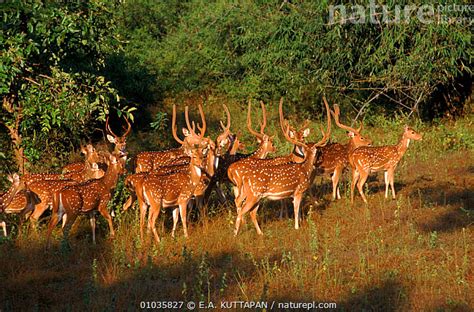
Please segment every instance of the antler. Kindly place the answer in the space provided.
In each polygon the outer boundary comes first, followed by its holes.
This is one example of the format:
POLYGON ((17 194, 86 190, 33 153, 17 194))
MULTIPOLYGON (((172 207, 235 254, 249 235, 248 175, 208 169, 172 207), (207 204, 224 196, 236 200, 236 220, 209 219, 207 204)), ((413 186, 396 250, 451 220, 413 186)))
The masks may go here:
MULTIPOLYGON (((284 118, 283 113, 282 107, 283 101, 283 97, 281 97, 279 104, 279 109, 280 125, 283 132, 285 133, 286 130, 290 128, 288 121, 284 118)), ((285 136, 286 138, 286 135, 285 136)))
POLYGON ((185 142, 179 138, 177 134, 176 121, 176 106, 177 105, 173 104, 172 125, 172 131, 174 139, 179 143, 179 144, 184 145, 185 142))
MULTIPOLYGON (((315 145, 319 147, 322 146, 324 146, 327 142, 329 138, 331 131, 331 111, 329 107, 328 103, 324 95, 323 97, 323 101, 325 105, 327 113, 327 132, 325 133, 321 127, 321 131, 323 134, 323 138, 318 142, 315 145)), ((338 110, 335 114, 335 118, 339 116, 339 112, 338 110)))
POLYGON ((266 126, 267 121, 266 118, 266 111, 265 106, 263 102, 264 101, 260 101, 261 106, 262 110, 263 118, 263 122, 261 123, 260 132, 263 136, 264 133, 264 130, 266 126))
POLYGON ((118 137, 112 130, 110 127, 109 122, 109 115, 107 115, 106 122, 106 129, 109 133, 110 134, 114 136, 114 137, 118 137))
POLYGON ((359 133, 362 129, 362 122, 360 128, 357 130, 349 126, 342 124, 339 119, 340 110, 338 105, 336 103, 334 106, 334 111, 331 111, 332 116, 333 115, 337 126, 344 130, 356 133, 359 133))
POLYGON ((123 137, 129 136, 127 135, 130 133, 131 129, 131 125, 127 117, 125 115, 124 118, 127 124, 127 128, 124 134, 123 133, 123 137))
MULTIPOLYGON (((247 127, 250 133, 257 137, 261 139, 263 139, 263 133, 259 133, 253 129, 252 130, 251 121, 251 99, 249 99, 248 106, 247 123, 247 127)), ((266 125, 266 121, 265 119, 265 123, 266 125)), ((262 131, 262 128, 261 129, 262 131)))
POLYGON ((197 128, 199 129, 200 133, 199 135, 196 134, 195 129, 195 125, 194 120, 191 124, 189 118, 189 109, 187 105, 185 108, 185 118, 188 129, 191 133, 193 135, 202 139, 204 136, 207 127, 206 125, 205 116, 201 104, 198 105, 198 106, 203 126, 201 127, 198 123, 197 128))
POLYGON ((226 105, 224 104, 223 103, 223 107, 226 113, 227 117, 227 123, 225 127, 222 121, 220 121, 220 124, 225 133, 228 133, 226 132, 230 131, 231 122, 230 113, 226 105))
MULTIPOLYGON (((112 131, 112 130, 109 124, 109 114, 106 119, 106 129, 109 133, 110 134, 117 138, 121 137, 117 135, 112 131)), ((127 137, 131 130, 131 125, 127 117, 124 117, 127 124, 127 128, 122 136, 123 138, 127 137)))
POLYGON ((203 138, 207 127, 206 123, 205 116, 202 106, 202 104, 199 104, 198 107, 200 114, 202 122, 202 127, 199 126, 199 123, 197 126, 200 131, 200 137, 203 138))

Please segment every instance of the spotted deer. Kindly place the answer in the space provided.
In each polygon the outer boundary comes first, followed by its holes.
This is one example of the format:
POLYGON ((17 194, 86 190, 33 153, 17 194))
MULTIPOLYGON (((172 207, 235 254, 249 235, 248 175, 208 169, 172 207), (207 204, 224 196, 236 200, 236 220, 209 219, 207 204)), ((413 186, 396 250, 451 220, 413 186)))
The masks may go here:
POLYGON ((30 205, 22 212, 25 214, 29 213, 33 207, 34 209, 29 218, 34 228, 39 219, 46 210, 47 208, 52 206, 52 199, 54 193, 69 185, 85 182, 89 180, 99 179, 104 176, 104 173, 95 162, 90 165, 86 162, 84 168, 78 172, 73 172, 63 175, 63 179, 49 179, 34 181, 29 184, 29 189, 35 193, 40 198, 40 203, 35 206, 30 205))
MULTIPOLYGON (((6 209, 11 203, 14 199, 17 193, 24 189, 25 185, 21 180, 18 174, 16 173, 12 175, 10 175, 6 178, 12 183, 8 191, 0 196, 0 213, 3 213, 6 209)), ((1 220, 0 225, 3 229, 4 236, 7 236, 6 224, 3 220, 2 222, 1 220)))
POLYGON ((201 103, 198 106, 202 122, 202 127, 198 127, 201 133, 197 134, 189 121, 188 110, 187 105, 185 108, 185 117, 188 128, 182 128, 183 135, 186 137, 182 141, 177 134, 176 119, 176 106, 173 104, 172 133, 174 138, 181 146, 177 148, 173 148, 165 151, 155 151, 141 152, 136 156, 135 165, 135 173, 145 172, 149 172, 159 167, 177 163, 178 162, 185 162, 189 161, 183 150, 183 144, 200 144, 203 140, 204 134, 206 130, 206 124, 205 117, 201 103))
POLYGON ((294 162, 298 163, 303 161, 305 157, 304 144, 302 145, 295 144, 294 142, 300 143, 304 143, 306 138, 310 132, 308 125, 309 121, 305 121, 302 127, 298 130, 292 127, 284 117, 282 108, 283 102, 283 98, 280 98, 279 109, 280 125, 283 133, 286 139, 294 144, 293 152, 285 156, 261 159, 257 158, 251 159, 246 159, 233 166, 232 170, 235 171, 231 174, 234 178, 230 180, 235 184, 234 191, 236 207, 241 207, 244 197, 239 195, 242 189, 244 180, 247 175, 253 175, 253 168, 261 166, 272 166, 294 162))
MULTIPOLYGON (((81 154, 84 154, 86 163, 92 165, 92 163, 96 163, 100 162, 99 155, 96 150, 91 144, 87 144, 88 145, 84 146, 81 145, 80 150, 81 150, 81 154)), ((84 162, 76 162, 67 165, 63 167, 62 172, 64 174, 70 173, 73 172, 79 172, 83 170, 85 165, 84 162)))
POLYGON ((111 237, 114 237, 115 233, 113 228, 112 219, 107 209, 107 204, 111 197, 111 191, 116 185, 118 179, 124 168, 124 161, 110 154, 109 159, 109 165, 105 174, 102 178, 72 185, 67 186, 53 194, 52 214, 47 233, 47 246, 50 247, 50 237, 54 228, 61 219, 63 222, 63 230, 64 238, 67 239, 71 228, 78 215, 83 214, 88 214, 90 218, 94 244, 95 242, 95 220, 94 211, 98 210, 101 215, 107 220, 109 227, 111 237))
POLYGON ((243 197, 239 203, 244 203, 242 207, 237 207, 238 212, 234 235, 238 234, 243 217, 246 213, 250 211, 250 215, 258 234, 263 235, 257 220, 257 214, 260 200, 264 198, 272 200, 280 200, 286 198, 293 198, 294 213, 295 219, 295 229, 299 229, 299 212, 301 200, 304 193, 310 186, 314 177, 314 162, 319 148, 325 145, 329 137, 331 129, 331 120, 330 111, 326 101, 325 103, 327 114, 327 131, 323 133, 323 137, 319 142, 307 144, 299 142, 295 139, 289 138, 291 142, 304 148, 306 154, 303 162, 298 163, 292 162, 283 164, 264 166, 257 166, 253 168, 253 172, 245 177, 243 181, 243 186, 239 196, 243 197))
POLYGON ((250 133, 255 136, 259 145, 256 151, 248 155, 242 155, 241 158, 230 165, 227 170, 227 174, 229 179, 234 186, 234 194, 236 199, 238 198, 240 191, 240 186, 242 185, 241 172, 246 170, 250 167, 254 160, 259 159, 264 159, 270 153, 274 153, 276 150, 273 144, 274 136, 270 136, 264 133, 266 125, 266 112, 264 103, 260 101, 262 112, 262 121, 260 125, 260 132, 255 131, 252 127, 251 120, 251 99, 248 103, 247 122, 247 128, 250 133))
POLYGON ((367 199, 363 191, 363 187, 368 177, 371 172, 384 171, 385 185, 385 198, 388 198, 389 186, 390 184, 393 200, 396 197, 394 185, 394 175, 397 165, 407 150, 411 140, 422 140, 422 135, 416 132, 408 126, 405 126, 402 137, 398 144, 394 145, 382 146, 377 147, 367 146, 359 147, 349 154, 349 161, 352 171, 351 196, 351 204, 354 200, 354 191, 356 183, 360 194, 365 203, 367 203, 367 199))
POLYGON ((148 228, 153 234, 156 242, 160 241, 155 225, 157 217, 158 218, 161 208, 178 207, 173 209, 173 225, 172 236, 174 237, 179 213, 183 227, 185 237, 188 237, 186 217, 186 210, 189 201, 192 197, 196 188, 201 181, 204 164, 204 157, 207 150, 198 148, 185 148, 184 151, 191 159, 188 170, 184 171, 179 171, 165 175, 158 176, 151 174, 144 178, 143 187, 143 197, 146 203, 150 208, 148 219, 148 228))
MULTIPOLYGON (((181 144, 181 147, 174 149, 158 152, 143 152, 138 155, 136 161, 136 173, 127 177, 124 184, 130 189, 131 194, 121 209, 126 210, 137 200, 136 187, 135 185, 145 177, 147 172, 152 172, 166 166, 170 166, 181 165, 185 166, 189 163, 190 159, 184 152, 184 147, 193 144, 201 145, 206 144, 214 144, 204 136, 206 129, 206 123, 205 116, 201 104, 198 107, 200 114, 203 126, 199 127, 200 131, 199 135, 195 133, 195 128, 191 127, 191 123, 189 122, 188 107, 185 107, 185 115, 186 123, 189 128, 183 128, 184 140, 180 139, 177 133, 176 120, 176 106, 173 104, 172 123, 172 130, 173 136, 178 143, 181 144)), ((225 107, 226 111, 228 112, 227 107, 225 107)))
POLYGON ((370 146, 373 141, 361 135, 362 123, 358 129, 356 129, 341 123, 338 116, 340 112, 338 105, 334 105, 334 110, 333 114, 337 126, 342 129, 348 131, 349 140, 347 144, 333 143, 329 144, 321 148, 321 156, 318 162, 318 168, 324 172, 324 174, 332 174, 331 178, 332 182, 332 194, 333 200, 340 199, 339 180, 345 168, 349 166, 349 154, 355 149, 361 146, 370 146))
MULTIPOLYGON (((118 135, 113 132, 109 124, 109 116, 107 116, 106 123, 107 138, 110 143, 114 144, 114 149, 112 154, 115 155, 123 161, 125 161, 127 156, 126 147, 126 140, 131 131, 131 125, 127 117, 124 118, 127 124, 127 128, 124 127, 125 131, 121 136, 118 135)), ((108 155, 107 153, 105 161, 109 160, 108 155)))
MULTIPOLYGON (((126 140, 131 131, 131 125, 128 118, 124 117, 127 124, 127 128, 124 127, 125 133, 120 136, 114 133, 111 128, 109 124, 109 117, 107 115, 105 129, 106 127, 106 137, 110 143, 114 144, 114 149, 113 153, 119 157, 125 159, 127 154, 126 151, 126 140)), ((108 163, 108 156, 109 152, 97 152, 91 144, 87 144, 86 147, 81 146, 81 153, 85 155, 86 164, 92 165, 93 163, 97 163, 102 169, 106 170, 108 163)), ((84 170, 85 164, 82 162, 76 162, 67 165, 62 169, 62 173, 66 174, 74 172, 80 172, 84 170)))

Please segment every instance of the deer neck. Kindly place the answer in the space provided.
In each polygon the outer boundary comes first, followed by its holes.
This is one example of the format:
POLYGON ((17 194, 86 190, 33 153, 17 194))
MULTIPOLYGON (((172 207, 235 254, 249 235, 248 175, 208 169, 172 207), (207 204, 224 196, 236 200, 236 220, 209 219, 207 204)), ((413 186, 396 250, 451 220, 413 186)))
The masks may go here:
POLYGON ((313 147, 309 149, 309 153, 308 151, 307 154, 306 158, 302 164, 301 164, 303 168, 304 173, 309 176, 312 174, 314 168, 314 164, 317 152, 317 148, 315 147, 313 147))
POLYGON ((239 148, 239 142, 238 144, 237 139, 235 139, 232 143, 231 148, 230 146, 228 154, 231 155, 235 155, 237 152, 239 148))
POLYGON ((8 206, 11 202, 16 194, 20 189, 20 185, 12 185, 7 192, 0 197, 0 208, 4 208, 8 206))
POLYGON ((410 143, 410 139, 405 136, 403 136, 401 140, 399 142, 396 147, 397 148, 397 152, 400 158, 404 155, 407 150, 410 143))
POLYGON ((254 157, 263 159, 264 157, 265 159, 268 154, 268 151, 265 150, 264 145, 265 144, 260 144, 256 151, 251 155, 254 157))
POLYGON ((358 147, 356 145, 353 138, 351 138, 345 146, 348 154, 350 153, 358 147))
POLYGON ((304 147, 298 146, 299 145, 294 145, 294 148, 292 153, 294 157, 299 158, 303 158, 304 160, 305 154, 304 147))
POLYGON ((201 168, 197 166, 193 163, 191 161, 190 166, 190 180, 193 186, 197 186, 200 181, 203 173, 201 168))
POLYGON ((105 185, 107 189, 112 189, 115 185, 117 182, 119 176, 120 170, 120 166, 117 164, 110 164, 107 169, 106 173, 102 179, 103 184, 105 185))

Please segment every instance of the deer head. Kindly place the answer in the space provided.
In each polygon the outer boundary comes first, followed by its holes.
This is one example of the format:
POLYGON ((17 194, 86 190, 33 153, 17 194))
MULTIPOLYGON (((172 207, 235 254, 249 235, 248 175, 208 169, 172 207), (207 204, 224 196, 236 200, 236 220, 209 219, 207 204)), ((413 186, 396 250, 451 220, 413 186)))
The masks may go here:
POLYGON ((250 98, 248 104, 247 123, 247 127, 250 133, 254 135, 261 147, 263 146, 265 150, 266 150, 272 153, 276 151, 275 147, 273 146, 273 142, 274 136, 269 136, 264 133, 267 121, 266 116, 266 110, 263 101, 260 102, 262 111, 262 121, 260 125, 260 132, 255 131, 252 127, 251 118, 251 101, 250 98))
POLYGON ((340 110, 338 105, 336 103, 334 106, 334 111, 331 111, 331 113, 334 117, 337 126, 342 129, 348 131, 348 135, 350 138, 350 143, 354 149, 361 146, 371 146, 372 144, 372 140, 362 136, 361 133, 363 126, 361 121, 360 128, 356 129, 346 125, 342 124, 339 119, 340 110))
POLYGON ((131 130, 131 125, 127 117, 125 117, 125 120, 127 124, 127 128, 125 130, 124 134, 121 136, 116 135, 112 130, 110 127, 109 122, 109 116, 107 116, 106 123, 107 138, 109 142, 115 145, 114 152, 115 155, 119 155, 117 156, 126 160, 127 155, 126 150, 126 139, 129 134, 131 130))
MULTIPOLYGON (((284 118, 282 106, 283 102, 283 97, 281 97, 279 105, 279 109, 280 125, 285 137, 286 138, 290 138, 291 140, 295 140, 299 142, 304 142, 306 137, 309 136, 310 132, 309 124, 309 120, 305 120, 301 128, 298 130, 290 125, 288 121, 284 118)), ((304 152, 300 145, 295 145, 295 152, 299 155, 304 157, 304 152)))
POLYGON ((226 105, 224 103, 223 107, 227 117, 227 122, 225 126, 222 121, 220 121, 220 125, 223 131, 217 138, 216 140, 217 150, 218 156, 224 153, 221 152, 227 147, 227 151, 228 150, 230 145, 231 145, 231 139, 232 139, 230 130, 231 122, 230 113, 226 105))

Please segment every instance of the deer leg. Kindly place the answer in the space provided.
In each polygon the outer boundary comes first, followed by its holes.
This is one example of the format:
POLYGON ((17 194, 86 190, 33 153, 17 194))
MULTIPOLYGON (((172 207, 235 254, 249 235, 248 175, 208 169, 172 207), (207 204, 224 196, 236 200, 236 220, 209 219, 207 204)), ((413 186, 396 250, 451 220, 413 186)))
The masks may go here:
POLYGON ((388 198, 389 186, 389 184, 388 171, 385 171, 384 174, 385 190, 385 198, 388 198))
POLYGON ((39 219, 41 216, 47 209, 49 205, 49 203, 45 201, 47 200, 42 200, 41 203, 37 204, 34 209, 31 215, 30 216, 30 221, 32 226, 35 231, 37 231, 37 227, 39 220, 39 219))
POLYGON ((364 194, 363 187, 368 177, 368 172, 362 171, 360 173, 360 177, 358 182, 357 185, 359 192, 365 203, 367 203, 367 199, 365 195, 364 194))
POLYGON ((5 238, 7 236, 7 232, 6 225, 5 221, 1 221, 0 223, 0 227, 2 227, 5 238))
POLYGON ((295 194, 295 195, 293 199, 294 211, 295 225, 295 229, 299 229, 299 225, 300 209, 300 205, 302 198, 303 193, 299 194, 295 194))
POLYGON ((257 204, 254 209, 250 211, 250 215, 256 229, 258 235, 263 235, 263 233, 260 228, 257 219, 257 212, 259 208, 259 205, 257 204))
POLYGON ((95 246, 96 242, 96 219, 94 213, 95 212, 91 212, 89 217, 90 221, 90 223, 92 231, 92 237, 93 243, 95 246))
POLYGON ((47 247, 49 250, 50 246, 50 238, 53 230, 58 223, 59 221, 59 217, 57 213, 55 212, 53 212, 48 226, 47 235, 47 247))
POLYGON ((186 221, 187 221, 186 216, 187 210, 186 212, 187 204, 187 200, 183 200, 180 204, 179 202, 179 212, 181 220, 183 227, 184 234, 185 238, 188 238, 187 224, 186 221))
POLYGON ((285 201, 280 201, 280 211, 279 218, 280 220, 284 218, 288 218, 288 210, 284 202, 285 201))
POLYGON ((395 169, 394 168, 390 168, 387 173, 388 173, 388 180, 391 186, 392 194, 392 198, 395 199, 396 197, 395 189, 394 184, 394 173, 395 169))
POLYGON ((337 197, 337 199, 341 199, 338 183, 342 172, 342 168, 338 167, 336 167, 333 174, 331 178, 332 182, 333 192, 332 196, 334 201, 337 197))
POLYGON ((236 226, 234 234, 235 236, 238 234, 241 222, 242 222, 243 216, 257 204, 258 200, 258 199, 253 196, 249 195, 248 195, 246 199, 245 203, 243 207, 238 213, 238 215, 236 221, 236 226))
POLYGON ((150 205, 150 210, 148 220, 148 229, 151 230, 154 236, 155 241, 159 244, 160 240, 156 227, 156 220, 158 217, 161 209, 161 205, 162 203, 160 199, 156 204, 153 199, 153 204, 150 205))
POLYGON ((233 186, 232 188, 234 195, 234 196, 236 199, 239 195, 239 188, 237 186, 233 186))
POLYGON ((175 235, 175 231, 177 226, 179 215, 179 208, 174 208, 172 212, 173 220, 172 236, 174 239, 175 235))
POLYGON ((63 203, 61 203, 60 202, 59 194, 54 194, 53 197, 52 213, 47 232, 47 249, 51 248, 50 247, 50 240, 53 229, 55 228, 63 214, 64 214, 64 210, 63 203))
MULTIPOLYGON (((145 222, 147 211, 147 204, 144 202, 139 200, 140 218, 140 237, 142 241, 144 238, 144 232, 145 222)), ((150 228, 147 229, 150 230, 150 228)))
POLYGON ((190 219, 189 221, 193 208, 193 206, 196 206, 198 211, 200 211, 198 200, 198 197, 196 197, 194 198, 189 200, 187 204, 187 209, 189 213, 187 215, 187 222, 190 222, 190 219))
POLYGON ((219 182, 216 182, 216 192, 218 196, 218 199, 221 204, 225 204, 227 201, 227 199, 223 190, 222 190, 220 185, 219 182))
POLYGON ((354 200, 354 193, 355 187, 357 183, 360 176, 360 175, 357 169, 353 167, 352 172, 351 190, 351 204, 353 204, 354 200))
POLYGON ((110 233, 110 237, 113 238, 115 237, 115 232, 113 226, 112 218, 110 214, 107 209, 107 204, 110 198, 110 196, 104 196, 101 200, 99 204, 98 210, 101 215, 107 220, 109 227, 110 233))
POLYGON ((132 193, 128 198, 126 202, 123 205, 122 210, 125 211, 126 211, 132 206, 136 199, 136 195, 135 195, 132 193))
POLYGON ((69 214, 65 225, 63 228, 63 240, 67 243, 69 243, 69 234, 72 227, 77 217, 77 214, 69 214))

